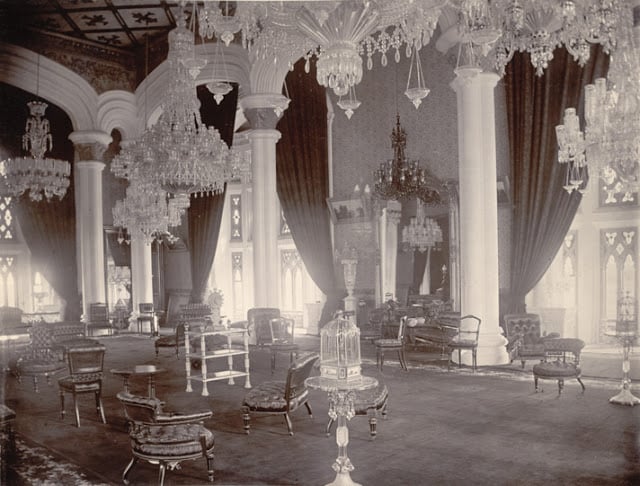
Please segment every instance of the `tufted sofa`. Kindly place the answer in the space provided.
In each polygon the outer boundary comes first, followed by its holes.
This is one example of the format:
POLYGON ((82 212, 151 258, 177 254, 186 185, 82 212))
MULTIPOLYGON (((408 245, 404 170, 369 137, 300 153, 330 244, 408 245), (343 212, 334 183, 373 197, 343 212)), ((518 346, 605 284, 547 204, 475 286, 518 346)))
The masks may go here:
POLYGON ((525 313, 523 314, 508 314, 504 316, 504 326, 505 336, 508 340, 507 349, 511 361, 520 360, 523 368, 527 360, 543 360, 545 356, 545 341, 560 337, 558 333, 551 333, 547 335, 541 335, 541 320, 539 314, 525 313))

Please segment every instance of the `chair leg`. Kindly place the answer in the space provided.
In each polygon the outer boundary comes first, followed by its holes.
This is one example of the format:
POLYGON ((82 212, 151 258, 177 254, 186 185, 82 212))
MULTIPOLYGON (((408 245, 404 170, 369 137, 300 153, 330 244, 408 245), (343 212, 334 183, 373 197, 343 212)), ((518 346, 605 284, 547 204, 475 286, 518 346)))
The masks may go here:
POLYGON ((539 387, 539 380, 537 376, 534 376, 534 382, 535 392, 543 391, 541 387, 539 387))
POLYGON ((127 477, 133 466, 137 463, 139 459, 138 458, 134 456, 125 468, 122 475, 122 480, 125 485, 129 484, 127 477))
POLYGON ((375 440, 375 439, 377 435, 377 415, 376 417, 377 412, 374 411, 372 415, 370 415, 369 420, 370 436, 370 440, 375 440))
POLYGON ((405 352, 404 347, 399 350, 400 363, 402 368, 406 371, 408 371, 405 352))
POLYGON ((104 410, 101 398, 101 394, 100 390, 95 392, 96 405, 98 414, 101 419, 102 423, 105 424, 107 423, 105 417, 104 410))
POLYGON ((586 392, 585 391, 585 387, 580 377, 576 377, 577 380, 580 384, 582 388, 582 393, 586 392))
POLYGON ((564 386, 564 381, 563 379, 559 379, 558 382, 558 395, 560 396, 563 390, 564 386))
POLYGON ((248 407, 242 407, 243 417, 243 422, 245 433, 248 435, 250 432, 250 412, 248 407))
POLYGON ((288 413, 286 412, 285 411, 284 415, 288 430, 289 435, 293 436, 292 423, 288 413))
POLYGON ((207 469, 209 482, 214 482, 214 457, 213 452, 211 452, 206 454, 207 469))
POLYGON ((158 482, 159 486, 163 486, 166 468, 166 465, 164 461, 160 461, 159 464, 159 480, 158 482))
POLYGON ((60 392, 60 396, 61 414, 61 419, 64 420, 65 414, 65 406, 64 393, 61 389, 60 392))
POLYGON ((76 426, 79 427, 80 427, 79 407, 78 406, 77 396, 75 392, 73 394, 74 405, 76 421, 76 426))
POLYGON ((461 348, 458 348, 458 368, 461 368, 461 348))
POLYGON ((305 401, 305 406, 308 412, 310 418, 313 418, 313 415, 311 407, 308 401, 306 403, 305 401))
POLYGON ((276 351, 275 353, 272 349, 271 351, 270 361, 271 367, 271 374, 273 374, 275 370, 276 360, 276 351))
POLYGON ((330 418, 329 419, 326 429, 326 435, 329 436, 330 436, 331 432, 331 429, 334 422, 334 419, 330 418))
POLYGON ((472 371, 475 372, 477 367, 477 348, 473 348, 472 351, 472 371))
POLYGON ((37 375, 33 375, 33 384, 34 392, 37 393, 38 393, 38 382, 37 375))

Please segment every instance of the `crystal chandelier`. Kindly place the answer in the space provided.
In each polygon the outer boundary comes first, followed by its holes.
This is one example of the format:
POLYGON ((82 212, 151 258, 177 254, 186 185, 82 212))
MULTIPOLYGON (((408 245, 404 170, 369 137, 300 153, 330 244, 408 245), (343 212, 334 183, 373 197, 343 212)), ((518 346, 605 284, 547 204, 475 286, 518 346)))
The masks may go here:
POLYGON ((380 164, 380 168, 374 171, 374 194, 377 198, 391 200, 398 200, 415 197, 428 204, 442 204, 442 198, 440 193, 423 169, 419 167, 418 161, 409 161, 405 155, 406 141, 406 133, 400 124, 399 114, 396 125, 391 134, 392 146, 394 153, 394 158, 380 164))
POLYGON ((189 199, 187 195, 179 195, 170 199, 166 192, 154 183, 149 181, 137 181, 127 187, 125 199, 116 201, 112 210, 114 225, 127 231, 131 237, 142 239, 149 242, 168 233, 170 227, 175 227, 180 224, 182 215, 189 206, 189 199))
POLYGON ((451 2, 459 11, 459 27, 461 41, 470 41, 481 47, 484 55, 490 54, 497 72, 502 76, 506 65, 516 52, 528 52, 538 75, 542 75, 550 60, 556 47, 564 45, 580 65, 584 66, 590 55, 590 44, 596 43, 602 45, 606 53, 614 51, 617 44, 617 32, 625 13, 629 0, 485 0, 460 0, 451 2))
POLYGON ((574 109, 568 109, 570 120, 568 129, 566 114, 564 126, 556 127, 559 146, 559 162, 568 162, 568 171, 573 171, 564 187, 569 191, 584 189, 584 173, 586 164, 603 180, 608 202, 614 202, 614 194, 623 194, 623 201, 632 201, 634 198, 632 194, 640 189, 640 27, 632 24, 634 17, 638 23, 640 7, 635 7, 636 16, 628 7, 625 22, 618 25, 618 47, 612 55, 607 78, 599 78, 585 88, 585 131, 583 137, 574 109))
POLYGON ((168 71, 169 85, 162 104, 163 111, 156 124, 146 130, 140 138, 125 146, 119 155, 112 161, 112 170, 116 176, 126 178, 133 184, 143 180, 154 183, 170 194, 214 194, 223 190, 225 182, 234 176, 231 169, 229 149, 216 128, 204 126, 199 113, 200 103, 196 95, 195 80, 203 63, 193 62, 194 34, 187 28, 183 13, 177 20, 177 26, 169 35, 168 71))
POLYGON ((402 231, 402 242, 409 250, 417 250, 422 253, 431 249, 438 249, 443 241, 443 236, 441 228, 435 219, 424 216, 421 212, 421 205, 419 205, 418 213, 416 217, 412 217, 409 225, 405 226, 402 231))
MULTIPOLYGON (((41 201, 44 196, 48 202, 54 195, 62 200, 70 183, 69 179, 71 167, 69 162, 57 159, 45 157, 45 153, 53 148, 53 142, 49 122, 45 117, 45 111, 48 105, 40 101, 32 101, 26 104, 29 108, 30 115, 26 123, 25 132, 22 138, 22 145, 24 150, 29 152, 30 156, 24 157, 10 158, 2 161, 2 168, 0 169, 8 195, 17 197, 28 191, 30 199, 34 201, 41 201)), ((37 97, 39 89, 39 57, 38 55, 36 90, 37 97)))

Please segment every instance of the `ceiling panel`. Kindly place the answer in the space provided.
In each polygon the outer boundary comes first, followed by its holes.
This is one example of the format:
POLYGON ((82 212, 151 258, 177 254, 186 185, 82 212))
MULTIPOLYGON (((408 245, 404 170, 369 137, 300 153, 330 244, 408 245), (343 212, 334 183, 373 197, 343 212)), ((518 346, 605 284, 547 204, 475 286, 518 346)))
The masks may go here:
POLYGON ((121 30, 123 29, 122 25, 112 11, 104 9, 103 10, 81 11, 68 11, 67 14, 72 21, 84 32, 90 31, 107 30, 121 30))

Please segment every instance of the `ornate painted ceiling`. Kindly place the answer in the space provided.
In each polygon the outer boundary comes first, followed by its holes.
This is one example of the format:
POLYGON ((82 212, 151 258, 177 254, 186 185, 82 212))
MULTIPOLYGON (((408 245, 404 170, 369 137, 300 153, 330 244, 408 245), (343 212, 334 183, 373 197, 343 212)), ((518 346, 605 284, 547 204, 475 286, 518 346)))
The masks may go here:
POLYGON ((79 39, 121 50, 129 50, 141 47, 145 44, 147 35, 150 39, 162 37, 175 26, 174 12, 176 8, 176 2, 169 2, 162 0, 5 0, 0 7, 0 20, 7 31, 13 32, 29 30, 79 39))

